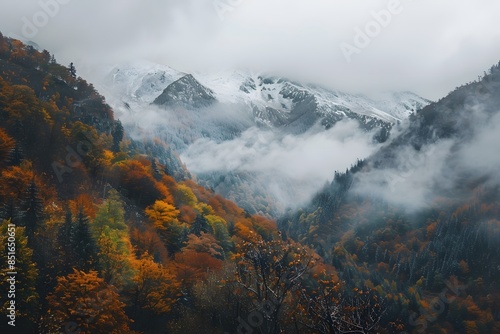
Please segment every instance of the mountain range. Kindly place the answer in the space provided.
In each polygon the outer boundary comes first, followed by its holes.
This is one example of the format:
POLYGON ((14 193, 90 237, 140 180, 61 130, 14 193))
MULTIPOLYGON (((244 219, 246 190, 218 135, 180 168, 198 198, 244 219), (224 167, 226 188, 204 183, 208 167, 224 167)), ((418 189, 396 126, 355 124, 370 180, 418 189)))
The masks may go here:
POLYGON ((177 71, 167 66, 145 62, 137 62, 130 64, 115 66, 104 80, 110 101, 122 101, 134 110, 152 104, 166 109, 181 108, 192 110, 205 108, 216 104, 220 105, 244 107, 242 111, 254 125, 284 129, 288 132, 302 133, 319 122, 327 129, 344 118, 355 119, 361 122, 367 130, 376 127, 387 127, 405 119, 431 102, 411 92, 394 92, 372 97, 345 93, 309 84, 304 84, 273 76, 252 73, 248 71, 234 71, 216 74, 188 74, 177 71))
MULTIPOLYGON (((352 131, 368 134, 377 143, 386 142, 394 126, 406 121, 408 117, 432 102, 411 92, 392 92, 371 97, 346 93, 310 84, 300 83, 280 77, 243 71, 229 71, 216 74, 184 73, 163 65, 146 62, 135 62, 112 67, 103 80, 102 91, 131 136, 135 138, 157 138, 169 143, 169 147, 183 158, 200 183, 235 201, 250 212, 274 216, 280 214, 287 206, 300 204, 324 183, 328 178, 315 179, 313 183, 277 175, 263 177, 264 173, 244 168, 232 168, 226 165, 207 169, 207 164, 192 156, 206 140, 213 141, 212 150, 218 150, 218 145, 243 138, 272 134, 268 141, 279 143, 295 139, 301 141, 313 135, 332 129, 337 125, 351 120, 360 127, 352 131), (290 188, 290 184, 296 184, 297 188, 290 188), (257 132, 248 135, 248 130, 257 132)), ((348 167, 360 155, 338 168, 348 167)), ((248 156, 241 160, 259 159, 259 156, 248 156)), ((254 146, 250 139, 242 145, 254 146)), ((232 149, 242 151, 237 145, 232 149)), ((161 153, 158 158, 163 160, 161 153)))

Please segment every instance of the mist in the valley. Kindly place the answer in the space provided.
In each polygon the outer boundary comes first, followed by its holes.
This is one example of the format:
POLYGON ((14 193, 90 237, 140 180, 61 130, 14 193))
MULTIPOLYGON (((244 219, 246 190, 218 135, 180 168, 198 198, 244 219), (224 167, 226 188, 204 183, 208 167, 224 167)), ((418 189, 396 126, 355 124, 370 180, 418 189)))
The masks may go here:
POLYGON ((252 117, 247 108, 240 105, 222 104, 217 104, 211 107, 197 110, 191 110, 183 108, 165 108, 152 105, 146 106, 132 103, 125 105, 120 101, 110 101, 116 114, 127 130, 127 135, 136 140, 159 138, 165 142, 176 151, 181 152, 198 139, 209 137, 218 142, 239 136, 244 130, 254 125, 252 117))
POLYGON ((287 134, 281 131, 252 127, 243 132, 240 136, 228 141, 221 142, 208 138, 198 139, 181 154, 181 158, 186 164, 189 170, 196 174, 202 175, 236 173, 253 175, 252 184, 248 184, 256 193, 263 192, 271 196, 274 201, 273 205, 278 209, 293 208, 306 204, 312 197, 326 182, 330 182, 333 178, 335 171, 344 171, 359 159, 365 158, 375 151, 379 145, 373 142, 374 133, 361 130, 358 123, 352 120, 343 120, 328 130, 320 126, 314 127, 305 133, 298 135, 287 134))
MULTIPOLYGON (((387 154, 375 155, 366 168, 356 176, 353 193, 383 199, 389 203, 413 211, 417 211, 435 206, 441 197, 449 201, 465 201, 472 195, 471 190, 478 185, 489 187, 500 186, 500 115, 499 99, 488 93, 485 98, 474 96, 478 92, 470 89, 465 105, 452 107, 444 117, 448 118, 454 133, 446 138, 431 137, 419 139, 425 143, 417 150, 411 143, 405 142, 389 150, 383 147, 381 151, 387 154), (390 163, 384 165, 379 159, 385 156, 390 156, 390 163), (373 162, 378 158, 380 166, 375 167, 373 162)), ((437 125, 431 125, 430 133, 435 135, 437 125)))
MULTIPOLYGON (((375 143, 373 139, 378 129, 368 132, 360 127, 357 121, 346 119, 327 130, 320 123, 299 135, 285 128, 276 128, 257 123, 252 108, 245 104, 231 103, 216 103, 208 107, 193 110, 180 107, 162 107, 128 98, 125 104, 118 94, 106 94, 111 97, 108 101, 127 130, 127 135, 136 140, 151 139, 158 138, 180 153, 181 160, 200 183, 235 201, 250 211, 276 215, 288 208, 295 209, 302 205, 306 205, 313 195, 318 192, 325 183, 332 181, 335 171, 344 171, 358 160, 370 156, 380 145, 375 143)), ((127 89, 119 85, 118 89, 127 89)))
POLYGON ((192 174, 202 183, 222 193, 252 211, 258 212, 265 206, 252 203, 253 197, 257 194, 262 196, 270 210, 262 214, 271 212, 278 214, 288 208, 296 208, 307 203, 324 184, 332 181, 335 171, 344 171, 358 160, 368 157, 381 146, 373 141, 376 129, 370 132, 361 129, 357 121, 346 119, 327 130, 319 124, 299 135, 291 134, 284 129, 256 125, 252 110, 246 105, 237 104, 217 103, 209 107, 193 110, 182 108, 167 108, 130 101, 125 105, 121 99, 109 99, 108 101, 127 130, 127 135, 136 140, 159 138, 181 154, 180 158, 192 174), (233 175, 241 182, 228 185, 225 189, 216 187, 219 177, 227 177, 228 183, 233 175))

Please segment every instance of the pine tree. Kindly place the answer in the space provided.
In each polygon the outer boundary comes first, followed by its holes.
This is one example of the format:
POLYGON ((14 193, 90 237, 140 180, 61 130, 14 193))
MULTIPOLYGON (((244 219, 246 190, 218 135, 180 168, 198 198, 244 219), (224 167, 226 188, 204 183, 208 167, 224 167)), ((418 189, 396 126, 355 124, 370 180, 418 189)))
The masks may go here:
POLYGON ((59 257, 60 261, 59 268, 60 276, 63 276, 69 274, 75 262, 76 257, 72 246, 73 230, 74 226, 72 213, 67 209, 64 222, 59 229, 57 236, 57 241, 59 252, 59 257))
POLYGON ((26 233, 28 240, 32 245, 32 239, 36 231, 41 225, 43 222, 43 202, 39 196, 39 192, 38 187, 33 179, 28 187, 25 197, 21 207, 22 214, 23 216, 21 221, 22 225, 26 227, 26 233))
POLYGON ((24 154, 22 149, 19 144, 16 143, 16 144, 9 153, 8 164, 12 166, 17 166, 21 164, 21 163, 24 159, 24 154))
POLYGON ((67 210, 65 216, 65 220, 58 233, 58 243, 68 245, 72 237, 73 227, 73 218, 71 210, 67 210))
POLYGON ((195 220, 192 225, 191 230, 190 228, 190 233, 197 235, 195 236, 200 236, 202 231, 203 232, 208 233, 212 233, 211 228, 206 218, 202 215, 198 214, 195 220))
POLYGON ((152 158, 151 161, 151 168, 153 173, 153 177, 158 181, 160 181, 162 178, 162 174, 159 168, 158 169, 158 164, 156 163, 156 159, 152 158))
POLYGON ((13 198, 9 198, 0 208, 0 220, 9 220, 14 224, 18 224, 21 217, 18 206, 17 207, 13 198))
POLYGON ((72 78, 76 78, 77 77, 76 70, 76 69, 73 62, 71 62, 69 66, 69 72, 72 78))
POLYGON ((84 214, 83 209, 81 209, 78 214, 76 222, 72 236, 72 240, 71 244, 77 257, 77 266, 79 269, 88 270, 96 268, 97 252, 97 248, 96 243, 92 235, 89 222, 89 218, 84 214))
POLYGON ((113 152, 120 152, 120 146, 119 148, 120 143, 123 139, 124 133, 124 129, 120 121, 116 119, 114 126, 113 131, 112 129, 113 144, 112 148, 113 152))

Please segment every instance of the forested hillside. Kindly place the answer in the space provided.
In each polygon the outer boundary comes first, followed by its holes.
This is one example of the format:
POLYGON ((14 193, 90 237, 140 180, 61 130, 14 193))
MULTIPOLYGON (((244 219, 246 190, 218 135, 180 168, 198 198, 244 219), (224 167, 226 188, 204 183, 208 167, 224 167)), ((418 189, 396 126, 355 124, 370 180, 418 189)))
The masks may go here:
POLYGON ((500 121, 500 62, 477 81, 460 87, 438 102, 426 107, 413 116, 407 129, 367 160, 360 161, 344 173, 337 172, 334 180, 321 191, 307 207, 288 214, 279 221, 279 228, 287 235, 302 243, 310 246, 338 271, 341 278, 352 287, 367 286, 377 290, 388 306, 386 316, 402 323, 407 332, 430 333, 500 333, 500 219, 500 205, 497 137, 500 121))
POLYGON ((339 272, 308 247, 282 236, 274 222, 258 216, 252 216, 237 206, 185 177, 173 175, 172 167, 159 162, 154 155, 155 150, 168 151, 168 143, 144 143, 131 140, 101 95, 88 83, 80 77, 72 64, 68 67, 60 66, 47 51, 40 52, 15 40, 0 36, 0 176, 1 260, 0 302, 10 323, 1 322, 2 333, 251 333, 344 333, 389 333, 402 330, 401 322, 391 320, 384 315, 390 304, 383 301, 376 290, 369 286, 353 289, 340 279, 339 272), (15 269, 15 285, 8 280, 15 269), (14 287, 16 296, 7 293, 14 287))

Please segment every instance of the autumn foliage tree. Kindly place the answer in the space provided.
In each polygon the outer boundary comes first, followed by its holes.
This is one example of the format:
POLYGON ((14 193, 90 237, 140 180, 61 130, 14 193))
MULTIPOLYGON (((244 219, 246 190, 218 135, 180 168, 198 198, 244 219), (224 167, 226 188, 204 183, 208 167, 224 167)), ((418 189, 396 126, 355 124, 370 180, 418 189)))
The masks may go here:
POLYGON ((189 286, 195 281, 200 279, 204 279, 209 271, 219 269, 222 267, 222 248, 214 237, 210 234, 202 232, 199 237, 194 234, 188 235, 188 239, 184 248, 180 252, 175 255, 175 265, 178 277, 189 286))
POLYGON ((166 230, 171 223, 175 222, 176 219, 180 212, 172 205, 166 202, 161 200, 157 200, 154 204, 146 208, 145 213, 150 219, 158 230, 166 230))
POLYGON ((234 259, 237 265, 236 279, 240 286, 255 300, 267 322, 265 326, 268 333, 280 333, 283 322, 283 311, 286 300, 294 290, 300 287, 302 278, 315 262, 314 258, 309 250, 300 245, 278 239, 267 241, 259 239, 252 242, 246 241, 238 246, 234 259))
POLYGON ((154 204, 156 200, 164 198, 166 194, 162 192, 163 188, 153 177, 149 172, 145 165, 136 160, 128 160, 115 165, 112 169, 110 178, 113 186, 117 189, 123 189, 129 197, 137 201, 137 203, 144 206, 148 206, 154 204))
POLYGON ((72 274, 58 278, 58 283, 53 293, 47 297, 49 305, 48 317, 47 322, 52 323, 48 326, 57 331, 63 331, 69 326, 83 334, 102 333, 122 334, 133 333, 130 329, 131 320, 127 316, 124 310, 125 304, 119 300, 119 296, 115 288, 111 285, 106 284, 102 278, 98 277, 98 273, 94 271, 87 272, 75 270, 72 274))
POLYGON ((181 249, 187 232, 187 227, 177 219, 177 218, 180 213, 174 206, 162 200, 157 200, 155 203, 147 207, 145 211, 146 214, 161 237, 165 242, 167 248, 170 254, 175 254, 181 249))
POLYGON ((132 244, 133 244, 136 256, 139 257, 146 253, 151 254, 156 262, 161 263, 165 263, 169 260, 168 256, 168 252, 164 243, 161 239, 157 232, 149 226, 142 224, 142 226, 137 226, 132 228, 130 232, 130 236, 132 244))
MULTIPOLYGON (((133 279, 133 283, 131 287, 128 291, 131 303, 131 312, 136 318, 145 319, 149 319, 163 315, 171 311, 181 294, 180 284, 171 268, 167 268, 161 264, 154 262, 153 257, 146 253, 134 262, 134 266, 136 273, 133 279)), ((140 327, 149 327, 147 323, 140 323, 140 327)))

